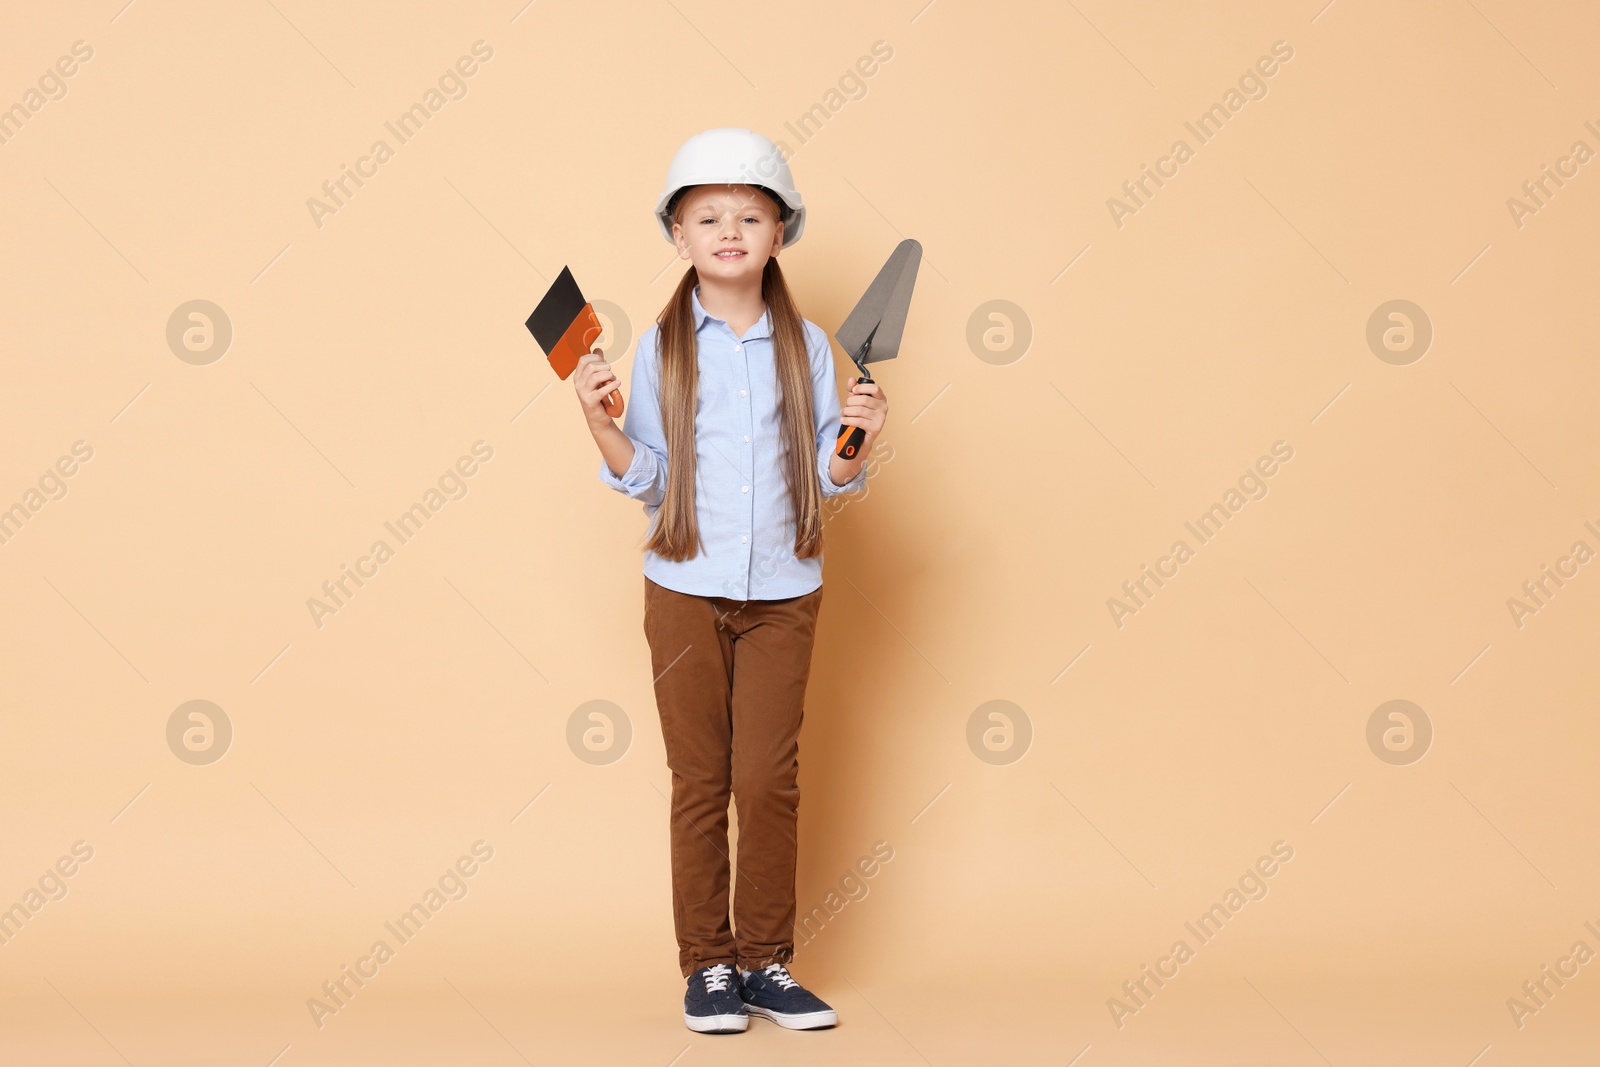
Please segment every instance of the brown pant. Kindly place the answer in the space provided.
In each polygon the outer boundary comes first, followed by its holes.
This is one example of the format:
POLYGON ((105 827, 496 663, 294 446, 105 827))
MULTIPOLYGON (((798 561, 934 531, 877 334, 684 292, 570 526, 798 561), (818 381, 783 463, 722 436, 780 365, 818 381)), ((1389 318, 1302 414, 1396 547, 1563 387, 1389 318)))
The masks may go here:
POLYGON ((792 959, 796 902, 795 886, 798 804, 798 742, 816 624, 823 589, 788 599, 742 601, 680 593, 645 578, 644 628, 651 650, 655 693, 672 783, 670 830, 674 919, 682 974, 719 962, 750 969, 792 959), (730 930, 728 833, 730 793, 737 806, 739 823, 737 886, 733 899, 736 933, 730 930))

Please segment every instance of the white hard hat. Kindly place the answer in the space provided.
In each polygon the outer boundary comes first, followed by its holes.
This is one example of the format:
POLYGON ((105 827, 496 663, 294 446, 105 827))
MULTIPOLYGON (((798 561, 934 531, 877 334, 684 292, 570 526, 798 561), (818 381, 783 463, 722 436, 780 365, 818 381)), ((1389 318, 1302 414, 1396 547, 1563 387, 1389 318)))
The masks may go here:
POLYGON ((666 239, 673 243, 671 203, 678 192, 690 186, 705 184, 741 184, 759 187, 769 191, 780 201, 785 230, 782 248, 787 248, 799 239, 804 228, 805 212, 801 196, 795 188, 790 169, 781 151, 769 138, 752 130, 740 128, 718 128, 705 131, 690 138, 681 146, 669 166, 665 186, 656 206, 657 220, 666 239))

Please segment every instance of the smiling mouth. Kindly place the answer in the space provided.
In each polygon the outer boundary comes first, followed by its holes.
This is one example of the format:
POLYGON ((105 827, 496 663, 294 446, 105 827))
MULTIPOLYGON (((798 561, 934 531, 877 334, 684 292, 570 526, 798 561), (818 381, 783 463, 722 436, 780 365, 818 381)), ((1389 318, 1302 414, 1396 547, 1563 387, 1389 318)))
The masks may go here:
POLYGON ((726 260, 737 259, 747 254, 743 252, 735 250, 728 250, 716 253, 714 257, 726 260))

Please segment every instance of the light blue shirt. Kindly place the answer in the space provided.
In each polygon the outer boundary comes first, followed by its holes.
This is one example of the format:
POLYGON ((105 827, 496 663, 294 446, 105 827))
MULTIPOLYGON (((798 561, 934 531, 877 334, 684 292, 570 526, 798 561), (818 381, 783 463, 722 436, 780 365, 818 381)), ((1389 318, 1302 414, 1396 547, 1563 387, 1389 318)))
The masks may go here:
MULTIPOLYGON (((695 419, 696 467, 695 501, 703 548, 693 559, 672 562, 646 549, 643 573, 655 583, 680 592, 745 601, 779 599, 811 593, 822 584, 822 556, 799 560, 794 555, 795 521, 783 470, 780 398, 769 310, 739 338, 727 322, 707 313, 700 302, 696 285, 691 298, 698 355, 698 394, 695 419)), ((637 341, 622 430, 635 445, 630 467, 618 478, 602 458, 598 478, 607 485, 641 502, 652 522, 666 494, 667 452, 659 405, 658 326, 653 324, 637 341)), ((812 322, 802 319, 813 384, 816 462, 824 498, 860 490, 866 481, 866 464, 844 487, 833 484, 828 470, 842 423, 833 359, 826 333, 812 322)))

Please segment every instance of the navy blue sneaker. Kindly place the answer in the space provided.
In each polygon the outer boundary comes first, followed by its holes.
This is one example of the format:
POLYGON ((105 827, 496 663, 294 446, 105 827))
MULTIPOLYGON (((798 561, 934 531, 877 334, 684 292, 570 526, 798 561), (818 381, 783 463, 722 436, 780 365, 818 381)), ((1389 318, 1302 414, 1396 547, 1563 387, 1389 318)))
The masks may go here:
POLYGON ((749 1014, 761 1016, 789 1029, 808 1030, 836 1026, 838 1019, 836 1011, 819 998, 806 990, 791 977, 782 963, 775 963, 756 971, 742 970, 739 993, 749 1014))
POLYGON ((725 962, 697 969, 688 979, 684 1003, 684 1020, 690 1030, 702 1033, 728 1033, 745 1031, 749 1024, 747 1011, 739 993, 732 984, 735 969, 725 962))

